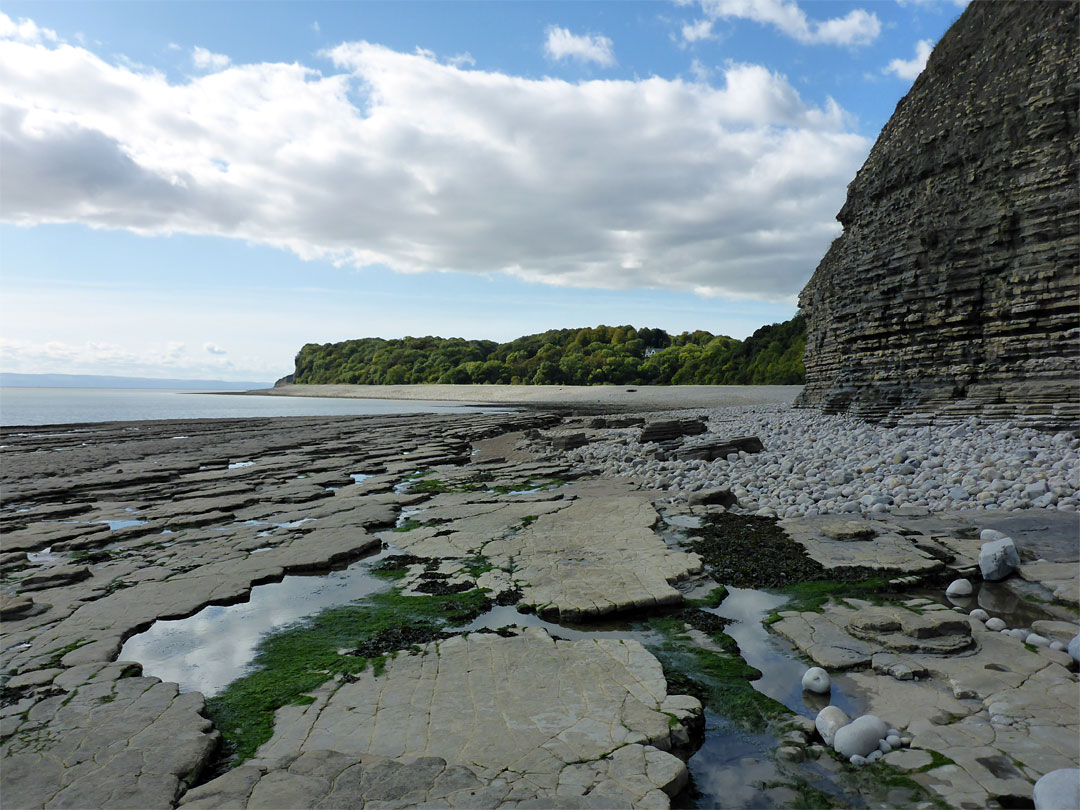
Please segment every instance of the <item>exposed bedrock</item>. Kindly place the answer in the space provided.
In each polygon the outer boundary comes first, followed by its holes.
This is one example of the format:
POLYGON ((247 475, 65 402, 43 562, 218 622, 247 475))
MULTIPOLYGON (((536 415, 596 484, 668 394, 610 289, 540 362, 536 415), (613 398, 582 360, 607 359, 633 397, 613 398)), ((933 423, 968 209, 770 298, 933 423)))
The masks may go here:
POLYGON ((1011 419, 1046 430, 1080 427, 1080 400, 1078 304, 1080 297, 1080 197, 1077 193, 1080 56, 1077 3, 975 1, 942 38, 909 93, 901 100, 853 182, 838 218, 844 227, 801 294, 800 304, 807 316, 806 385, 798 403, 832 412, 846 411, 872 420, 920 422, 972 415, 1011 419))
POLYGON ((184 802, 192 807, 359 806, 358 800, 398 799, 394 807, 663 807, 687 782, 685 763, 671 753, 674 728, 702 714, 700 702, 686 695, 669 695, 660 662, 634 640, 555 641, 541 628, 530 628, 504 636, 481 634, 452 638, 391 659, 383 677, 367 671, 351 682, 330 681, 315 691, 310 705, 284 707, 277 712, 274 735, 244 767, 190 792, 184 802), (391 758, 412 764, 410 771, 399 773, 392 794, 371 784, 377 781, 357 766, 348 779, 313 781, 295 767, 296 756, 334 760, 337 769, 316 775, 335 777, 345 768, 391 758), (290 789, 289 802, 265 803, 274 790, 290 789), (336 792, 325 805, 318 802, 332 788, 336 792))

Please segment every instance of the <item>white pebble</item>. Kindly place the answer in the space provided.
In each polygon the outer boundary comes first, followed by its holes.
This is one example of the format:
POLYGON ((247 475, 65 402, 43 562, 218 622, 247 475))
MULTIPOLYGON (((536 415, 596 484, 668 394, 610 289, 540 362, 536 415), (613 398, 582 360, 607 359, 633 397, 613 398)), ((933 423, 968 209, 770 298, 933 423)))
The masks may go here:
POLYGON ((827 672, 822 667, 810 667, 802 677, 802 686, 804 690, 820 694, 824 694, 829 692, 831 687, 831 680, 827 672))
POLYGON ((1006 626, 1005 622, 1001 619, 997 617, 987 619, 985 625, 988 630, 995 631, 1005 630, 1006 626))
POLYGON ((972 594, 973 590, 972 584, 966 579, 963 578, 952 581, 946 590, 946 596, 968 596, 972 594))
POLYGON ((984 610, 980 608, 976 608, 969 612, 970 617, 979 621, 985 622, 989 620, 989 614, 984 610))

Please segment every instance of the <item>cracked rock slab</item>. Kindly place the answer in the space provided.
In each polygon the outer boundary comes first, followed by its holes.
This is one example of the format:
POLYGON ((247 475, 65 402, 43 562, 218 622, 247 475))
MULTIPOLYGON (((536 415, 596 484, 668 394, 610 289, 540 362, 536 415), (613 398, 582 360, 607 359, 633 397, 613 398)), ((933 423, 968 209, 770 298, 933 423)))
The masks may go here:
POLYGON ((626 610, 645 609, 681 603, 682 597, 672 584, 702 570, 700 556, 670 549, 652 529, 659 517, 651 505, 638 497, 612 496, 577 500, 558 512, 540 516, 536 522, 514 536, 490 544, 484 551, 491 558, 514 558, 517 562, 516 578, 524 591, 523 601, 537 606, 542 616, 568 621, 588 619, 626 610))
POLYGON ((164 683, 155 678, 123 677, 124 666, 115 665, 74 674, 52 690, 55 694, 36 703, 2 746, 4 807, 16 808, 143 808, 171 806, 183 789, 196 777, 217 746, 218 733, 203 715, 205 704, 200 693, 179 694, 176 684, 164 683))
POLYGON ((788 640, 820 666, 830 670, 839 670, 863 667, 871 664, 875 649, 870 643, 851 637, 845 630, 845 623, 833 620, 832 616, 809 612, 785 611, 780 614, 783 618, 771 626, 773 630, 788 640))
POLYGON ((327 750, 313 750, 262 765, 245 765, 187 793, 180 805, 188 810, 209 810, 213 808, 288 808, 292 810, 376 806, 380 808, 494 806, 508 791, 508 785, 488 786, 466 767, 448 765, 442 758, 426 757, 404 762, 368 755, 360 757, 327 750), (478 800, 477 792, 486 798, 478 800))
POLYGON ((350 683, 329 682, 314 693, 315 702, 307 706, 285 706, 277 712, 274 734, 248 765, 261 768, 300 752, 333 751, 356 758, 374 755, 406 762, 422 758, 436 758, 464 768, 488 785, 509 785, 505 800, 524 801, 544 797, 607 796, 607 806, 666 806, 666 796, 677 792, 687 779, 684 763, 666 751, 672 746, 672 715, 665 711, 677 703, 680 710, 701 713, 700 704, 684 696, 671 703, 660 663, 635 640, 554 641, 543 629, 531 628, 509 638, 478 633, 427 645, 417 655, 402 653, 387 662, 385 674, 375 677, 369 670, 350 683))
POLYGON ((660 518, 650 503, 639 496, 600 494, 575 500, 524 503, 487 496, 490 500, 483 504, 461 495, 439 496, 428 510, 415 516, 422 521, 428 514, 452 518, 446 523, 384 536, 408 554, 431 558, 452 559, 480 553, 495 567, 511 573, 513 581, 523 590, 522 601, 535 606, 543 617, 568 621, 588 620, 618 612, 681 604, 683 596, 672 584, 702 570, 700 556, 671 549, 652 529, 660 518))
POLYGON ((877 570, 910 574, 923 574, 942 568, 943 564, 909 538, 889 531, 879 522, 854 519, 843 519, 836 516, 822 515, 781 520, 779 526, 794 540, 805 548, 808 555, 827 569, 856 566, 877 570))

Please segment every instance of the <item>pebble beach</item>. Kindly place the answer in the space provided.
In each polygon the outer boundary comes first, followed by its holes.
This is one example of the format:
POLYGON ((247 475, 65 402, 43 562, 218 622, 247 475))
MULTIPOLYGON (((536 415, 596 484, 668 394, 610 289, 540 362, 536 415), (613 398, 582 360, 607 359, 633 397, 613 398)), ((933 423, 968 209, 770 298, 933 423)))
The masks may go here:
POLYGON ((975 509, 1000 510, 1054 509, 1065 512, 1077 511, 1080 482, 1080 439, 1068 433, 1049 434, 1004 423, 984 424, 975 418, 956 424, 905 428, 874 425, 858 419, 777 405, 676 411, 663 416, 707 420, 710 434, 759 437, 766 450, 755 455, 742 452, 709 462, 657 459, 658 446, 637 445, 635 428, 626 429, 572 451, 574 458, 602 469, 606 475, 631 475, 650 488, 691 492, 719 485, 728 487, 739 498, 740 509, 768 517, 785 517, 838 513, 881 514, 898 507, 923 507, 932 512, 975 509))

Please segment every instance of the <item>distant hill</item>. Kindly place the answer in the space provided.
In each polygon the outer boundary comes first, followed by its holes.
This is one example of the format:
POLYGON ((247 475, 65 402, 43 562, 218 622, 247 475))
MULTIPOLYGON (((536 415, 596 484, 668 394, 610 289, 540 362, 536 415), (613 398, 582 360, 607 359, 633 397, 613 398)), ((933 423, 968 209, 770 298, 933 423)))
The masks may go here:
POLYGON ((663 330, 626 326, 555 330, 519 338, 502 344, 491 341, 433 337, 392 339, 368 338, 325 344, 306 344, 297 355, 294 375, 284 380, 298 384, 561 384, 565 385, 626 384, 637 385, 800 384, 804 381, 805 319, 799 315, 783 323, 764 326, 744 341, 700 331, 671 335, 663 330))
POLYGON ((57 374, 32 374, 0 372, 0 386, 7 387, 94 388, 182 389, 217 390, 249 390, 271 387, 269 382, 241 382, 214 380, 166 379, 114 376, 57 374))

